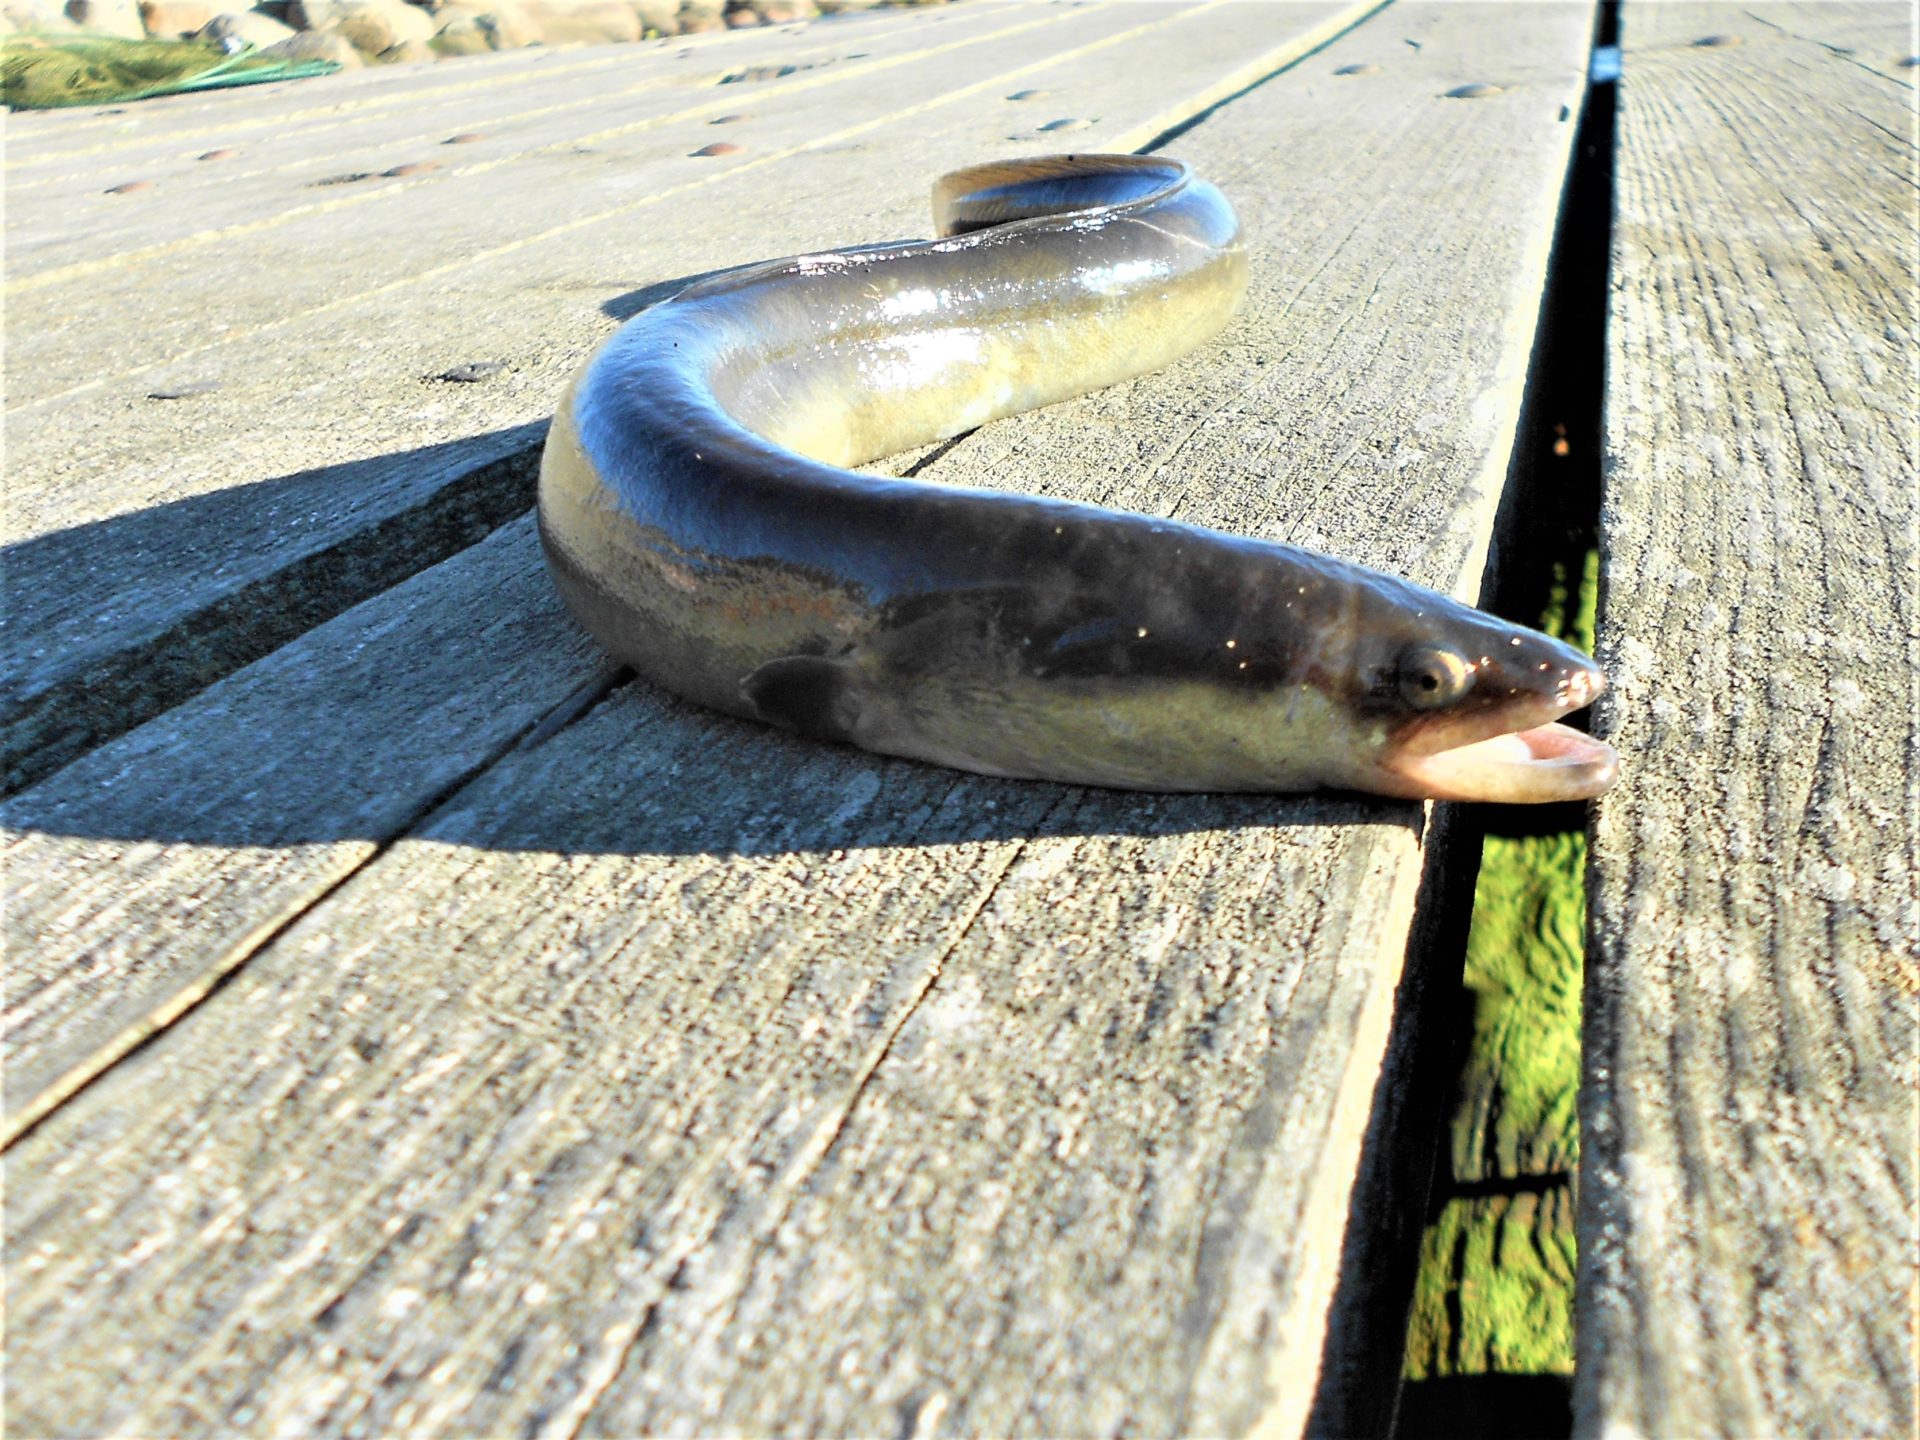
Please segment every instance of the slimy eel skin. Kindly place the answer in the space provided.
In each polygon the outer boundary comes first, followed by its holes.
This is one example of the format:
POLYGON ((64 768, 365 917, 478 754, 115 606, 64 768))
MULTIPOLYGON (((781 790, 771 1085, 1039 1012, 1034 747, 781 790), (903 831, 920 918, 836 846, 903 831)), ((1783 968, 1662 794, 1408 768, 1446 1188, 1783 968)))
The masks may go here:
POLYGON ((934 189, 938 239, 797 257, 726 273, 642 312, 594 354, 560 403, 539 477, 539 531, 562 597, 602 646, 652 680, 698 703, 817 737, 982 773, 1147 790, 1287 791, 1334 785, 1405 797, 1532 801, 1591 797, 1614 783, 1614 751, 1556 720, 1592 701, 1605 680, 1578 651, 1408 582, 1309 550, 1088 505, 851 471, 849 467, 1161 367, 1218 333, 1236 312, 1248 280, 1238 217, 1220 193, 1173 160, 1136 156, 1071 156, 982 165, 947 176, 934 189))

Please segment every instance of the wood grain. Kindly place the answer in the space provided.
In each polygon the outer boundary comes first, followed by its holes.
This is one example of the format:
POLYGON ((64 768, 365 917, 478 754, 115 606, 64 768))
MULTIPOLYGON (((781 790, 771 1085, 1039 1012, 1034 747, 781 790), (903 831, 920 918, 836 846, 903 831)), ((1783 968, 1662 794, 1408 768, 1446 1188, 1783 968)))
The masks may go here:
POLYGON ((1626 12, 1609 387, 1600 648, 1616 684, 1600 721, 1625 758, 1623 786, 1599 805, 1592 855, 1593 937, 1588 969, 1577 1407, 1583 1433, 1910 1435, 1915 1423, 1917 1024, 1920 1020, 1916 579, 1914 101, 1908 6, 1770 5, 1765 7, 1632 5, 1626 12))
POLYGON ((277 931, 585 687, 604 665, 565 615, 544 569, 528 515, 461 555, 459 563, 412 579, 76 762, 0 806, 7 888, 0 1039, 5 1056, 4 1135, 10 1138, 203 996, 277 931))
MULTIPOLYGON (((6 1134, 32 1120, 251 952, 249 948, 421 814, 460 773, 569 700, 594 674, 547 590, 527 525, 508 560, 481 550, 422 600, 395 581, 531 505, 533 424, 246 485, 210 470, 213 492, 66 529, 6 551, 16 655, 34 647, 40 668, 67 676, 13 716, 21 752, 46 770, 95 739, 87 715, 123 725, 144 708, 159 716, 125 741, 99 747, 17 801, 10 824, 62 838, 50 847, 31 840, 12 853, 17 899, 6 920, 28 953, 8 971, 6 1134), (316 651, 276 650, 341 607, 364 599, 367 609, 327 633, 316 651), (516 624, 473 627, 468 616, 491 586, 516 624), (258 652, 260 668, 229 690, 208 683, 258 652), (163 641, 122 649, 146 627, 185 614, 163 641), (110 588, 53 583, 87 568, 116 577, 110 588), (342 786, 336 777, 364 753, 363 785, 342 786), (150 841, 196 847, 190 860, 151 848, 150 841), (353 683, 363 673, 404 677, 379 688, 353 683), (275 844, 297 847, 270 864, 258 852, 275 844), (106 652, 95 669, 75 669, 91 647, 106 652), (129 895, 142 898, 135 925, 120 908, 129 895), (88 904, 106 918, 107 931, 85 920, 88 904)), ((648 264, 699 268, 715 235, 787 251, 924 227, 926 175, 970 160, 982 125, 1006 126, 1000 102, 1011 81, 989 87, 987 109, 959 102, 944 122, 898 127, 870 151, 811 160, 781 181, 781 208, 744 215, 738 186, 682 196, 682 228, 654 244, 648 264), (836 205, 882 218, 823 238, 821 212, 836 205), (882 201, 872 197, 872 168, 883 159, 910 177, 882 201)), ((1026 43, 998 55, 1003 70, 1038 77, 1110 112, 1106 144, 1137 144, 1166 125, 1166 95, 1102 68, 1115 57, 1141 61, 1188 12, 1159 5, 1107 17, 1091 56, 1077 40, 1041 57, 1026 43)), ((1348 12, 1318 3, 1271 13, 1252 6, 1212 7, 1219 28, 1164 71, 1190 85, 1171 114, 1186 119, 1245 71, 1249 40, 1262 39, 1255 61, 1301 50, 1348 12)), ((349 340, 376 372, 434 327, 438 303, 420 294, 405 328, 363 314, 349 340)), ((546 345, 577 361, 611 322, 596 308, 591 319, 546 345)), ((839 126, 896 118, 900 94, 869 90, 865 107, 839 126)), ((611 224, 587 233, 622 260, 635 248, 627 229, 611 224)), ((211 426, 223 442, 267 401, 260 399, 211 426)), ((525 386, 502 402, 510 415, 536 403, 525 386)), ((1060 457, 1063 491, 1082 477, 1076 458, 1060 457)), ((555 371, 540 403, 549 405, 568 375, 555 371)), ((911 103, 936 115, 940 89, 911 103)), ((524 327, 538 314, 515 314, 502 323, 524 327)), ((192 488, 176 468, 162 483, 192 488)))
MULTIPOLYGON (((1427 821, 1418 807, 1348 798, 1135 797, 990 781, 802 742, 698 712, 632 684, 553 733, 525 736, 17 1142, 8 1158, 9 1423, 19 1431, 507 1434, 1300 1432, 1313 1399, 1352 1187, 1418 901, 1427 821)), ((1263 247, 1248 316, 1219 346, 1149 379, 979 433, 925 471, 954 481, 1021 485, 1307 541, 1473 594, 1504 484, 1585 65, 1587 8, 1400 5, 1183 134, 1177 151, 1237 198, 1263 247), (1446 92, 1480 80, 1500 93, 1464 102, 1446 92)), ((410 637, 355 642, 344 616, 288 649, 394 663, 410 637)), ((264 758, 211 711, 180 718, 233 760, 237 801, 264 758)), ((413 607, 462 606, 470 551, 419 577, 413 607)), ((118 821, 130 864, 185 837, 118 821)))
MULTIPOLYGON (((1005 98, 1025 85, 1044 85, 1094 123, 1074 143, 1126 148, 1213 103, 1222 78, 1282 64, 1368 5, 1362 0, 1320 0, 1300 6, 1129 4, 1078 7, 1021 1, 837 45, 834 63, 756 85, 629 85, 622 71, 543 80, 545 58, 526 53, 524 91, 496 149, 415 182, 385 181, 315 207, 304 183, 327 168, 263 177, 226 202, 218 166, 198 166, 174 206, 187 221, 224 202, 245 218, 142 250, 138 220, 118 222, 124 250, 106 270, 22 277, 8 298, 7 626, 0 633, 0 764, 6 789, 30 782, 354 603, 447 556, 531 502, 512 458, 535 446, 553 398, 593 345, 658 286, 674 288, 723 261, 925 233, 925 185, 897 186, 878 199, 875 171, 904 164, 918 177, 989 156, 1058 148, 1022 134, 1031 110, 1005 98), (723 163, 689 157, 748 88, 757 121, 727 131, 753 148, 723 163), (593 131, 553 104, 596 86, 606 97, 593 131), (504 367, 484 384, 432 378, 476 359, 504 367), (502 203, 518 192, 567 197, 551 206, 502 203), (179 384, 212 387, 180 401, 148 398, 179 384), (71 583, 74 574, 113 577, 112 585, 71 583)), ((443 139, 448 114, 410 109, 361 158, 403 159, 443 139)), ((54 241, 67 237, 79 208, 44 202, 19 206, 54 241)))

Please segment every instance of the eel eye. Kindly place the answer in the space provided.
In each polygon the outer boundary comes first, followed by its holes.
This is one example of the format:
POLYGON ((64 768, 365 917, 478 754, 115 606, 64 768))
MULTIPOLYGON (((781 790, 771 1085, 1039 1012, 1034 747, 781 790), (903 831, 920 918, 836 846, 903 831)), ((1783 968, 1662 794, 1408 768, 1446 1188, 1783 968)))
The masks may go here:
POLYGON ((1457 701, 1472 685, 1473 673, 1464 657, 1451 649, 1433 646, 1415 646, 1401 653, 1396 668, 1396 682, 1400 694, 1409 705, 1418 710, 1437 709, 1457 701))

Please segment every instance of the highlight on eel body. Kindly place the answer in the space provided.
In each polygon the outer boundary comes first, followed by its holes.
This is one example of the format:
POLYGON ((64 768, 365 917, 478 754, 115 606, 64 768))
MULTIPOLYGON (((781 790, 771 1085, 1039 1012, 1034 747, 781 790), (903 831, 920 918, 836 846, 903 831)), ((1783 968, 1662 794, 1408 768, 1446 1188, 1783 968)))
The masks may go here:
POLYGON ((853 472, 846 468, 1161 367, 1220 332, 1246 292, 1247 260, 1238 219, 1223 196, 1176 161, 1090 154, 987 164, 949 174, 934 187, 937 239, 782 259, 698 283, 626 324, 585 365, 559 406, 542 459, 539 532, 564 601, 606 649, 660 685, 702 704, 828 740, 987 774, 1165 791, 1290 791, 1330 785, 1398 796, 1513 802, 1589 798, 1616 780, 1613 749, 1558 721, 1605 687, 1594 662, 1566 645, 1395 577, 1305 549, 1077 503, 853 472))

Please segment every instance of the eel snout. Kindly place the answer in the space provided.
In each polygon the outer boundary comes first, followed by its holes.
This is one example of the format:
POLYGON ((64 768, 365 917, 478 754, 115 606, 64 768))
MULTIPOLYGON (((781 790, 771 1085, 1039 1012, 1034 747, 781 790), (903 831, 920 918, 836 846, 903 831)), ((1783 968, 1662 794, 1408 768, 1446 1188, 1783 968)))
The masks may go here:
POLYGON ((1520 696, 1477 719, 1471 727, 1451 726, 1386 758, 1383 769, 1407 788, 1403 793, 1424 798, 1512 803, 1539 803, 1590 799, 1610 789, 1618 779, 1619 756, 1612 746, 1560 721, 1565 716, 1592 703, 1606 688, 1604 673, 1589 665, 1569 670, 1550 694, 1520 696))

